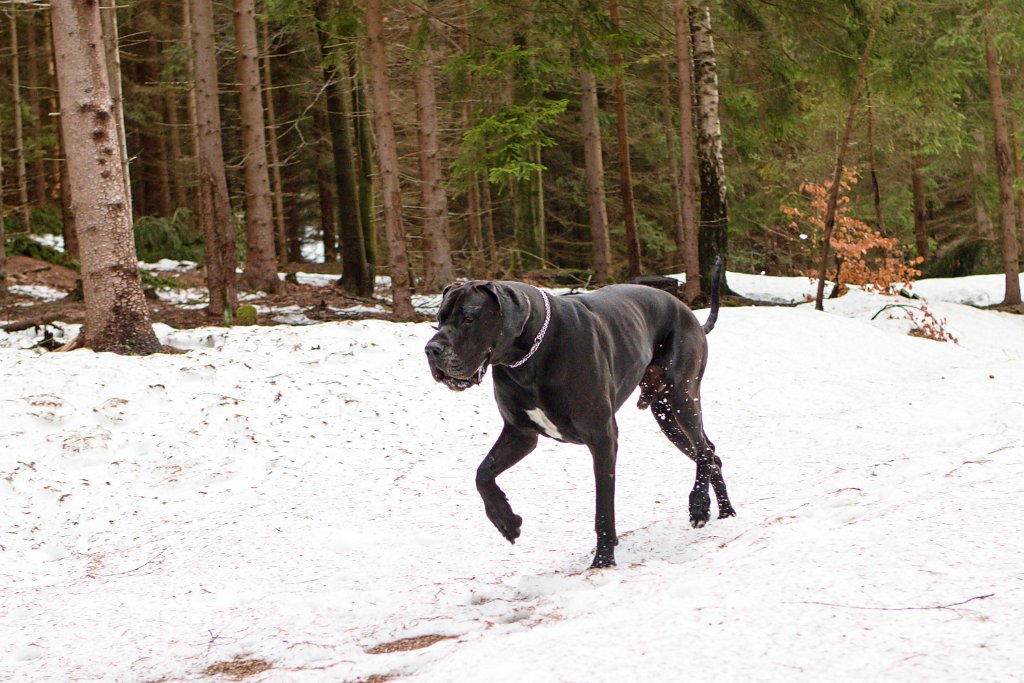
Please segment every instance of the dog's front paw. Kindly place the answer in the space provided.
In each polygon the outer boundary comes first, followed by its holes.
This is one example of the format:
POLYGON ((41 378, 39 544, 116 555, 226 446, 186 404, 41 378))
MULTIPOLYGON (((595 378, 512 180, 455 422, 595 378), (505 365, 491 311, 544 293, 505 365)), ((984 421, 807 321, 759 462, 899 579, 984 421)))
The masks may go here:
POLYGON ((522 520, 520 516, 509 511, 506 513, 496 513, 492 514, 488 511, 488 517, 505 539, 514 544, 516 539, 520 536, 521 532, 522 520))
POLYGON ((701 528, 705 526, 710 518, 710 500, 708 495, 704 492, 695 489, 690 493, 689 503, 690 523, 693 528, 701 528))
POLYGON ((606 553, 599 552, 595 553, 595 557, 589 569, 598 569, 616 566, 616 564, 613 553, 608 552, 606 553))

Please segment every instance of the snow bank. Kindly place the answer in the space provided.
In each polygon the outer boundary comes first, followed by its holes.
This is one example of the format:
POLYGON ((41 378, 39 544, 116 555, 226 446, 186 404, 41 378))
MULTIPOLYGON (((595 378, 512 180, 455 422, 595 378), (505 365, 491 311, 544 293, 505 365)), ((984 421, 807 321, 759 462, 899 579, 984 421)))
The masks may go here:
POLYGON ((709 341, 711 357, 703 391, 706 428, 721 457, 738 517, 690 529, 685 505, 694 469, 661 435, 651 416, 628 405, 619 413, 618 568, 584 573, 593 552, 593 481, 586 449, 543 440, 538 450, 499 480, 525 525, 516 546, 509 546, 488 523, 473 484, 474 471, 502 425, 488 384, 457 395, 432 382, 422 354, 430 326, 365 321, 268 328, 157 330, 162 338, 190 354, 135 359, 95 353, 45 354, 0 347, 0 681, 205 680, 205 667, 240 655, 265 660, 274 667, 251 681, 349 681, 388 674, 426 681, 648 680, 711 676, 725 680, 964 680, 1016 679, 1024 648, 1016 636, 1024 606, 1020 567, 1020 482, 1024 473, 1024 319, 952 304, 932 304, 961 339, 959 346, 909 337, 902 317, 873 316, 889 299, 860 294, 829 302, 828 315, 802 307, 725 308, 709 341), (425 634, 457 636, 416 651, 369 655, 374 644, 425 634))

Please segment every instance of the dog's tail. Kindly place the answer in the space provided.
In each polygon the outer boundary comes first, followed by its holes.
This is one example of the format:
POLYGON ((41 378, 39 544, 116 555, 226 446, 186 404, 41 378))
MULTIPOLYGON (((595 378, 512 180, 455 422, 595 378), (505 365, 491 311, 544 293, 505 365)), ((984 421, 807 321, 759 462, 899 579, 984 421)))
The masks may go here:
POLYGON ((722 272, 723 272, 723 261, 720 256, 716 260, 713 276, 713 281, 711 295, 711 306, 710 313, 702 328, 705 334, 710 333, 714 328, 717 320, 719 309, 719 295, 722 272))

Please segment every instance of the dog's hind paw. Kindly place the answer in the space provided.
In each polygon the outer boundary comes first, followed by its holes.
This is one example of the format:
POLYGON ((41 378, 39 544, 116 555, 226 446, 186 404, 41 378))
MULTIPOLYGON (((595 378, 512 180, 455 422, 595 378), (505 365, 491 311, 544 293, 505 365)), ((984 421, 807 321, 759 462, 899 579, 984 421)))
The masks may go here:
POLYGON ((704 518, 703 519, 699 518, 695 518, 691 517, 690 522, 692 527, 697 529, 702 528, 706 525, 708 519, 704 518))
POLYGON ((731 506, 726 508, 720 508, 718 518, 723 519, 736 516, 736 512, 731 506))
POLYGON ((492 522, 505 539, 509 541, 511 544, 515 544, 515 540, 521 535, 522 517, 511 512, 509 515, 501 515, 489 516, 492 522))

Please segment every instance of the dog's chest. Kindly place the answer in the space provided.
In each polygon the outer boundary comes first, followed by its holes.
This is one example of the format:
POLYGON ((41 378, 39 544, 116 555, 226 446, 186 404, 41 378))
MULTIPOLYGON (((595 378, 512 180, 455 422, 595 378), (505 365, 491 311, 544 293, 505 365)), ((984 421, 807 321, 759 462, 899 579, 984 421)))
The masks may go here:
POLYGON ((538 407, 524 410, 529 419, 543 434, 560 441, 566 440, 551 419, 544 412, 541 408, 538 407))

